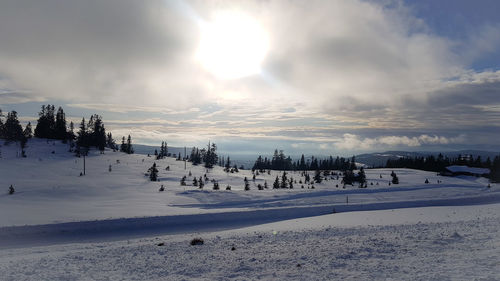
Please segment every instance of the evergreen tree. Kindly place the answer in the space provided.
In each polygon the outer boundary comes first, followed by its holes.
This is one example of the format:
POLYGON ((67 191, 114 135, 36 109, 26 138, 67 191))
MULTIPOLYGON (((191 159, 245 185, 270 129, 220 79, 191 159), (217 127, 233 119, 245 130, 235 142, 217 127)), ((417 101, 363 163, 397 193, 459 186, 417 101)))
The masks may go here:
POLYGON ((152 167, 150 167, 148 171, 149 173, 150 182, 151 181, 157 181, 158 173, 158 169, 156 167, 156 163, 153 163, 152 167))
POLYGON ((134 152, 134 150, 132 146, 131 136, 129 135, 128 135, 126 147, 126 153, 129 154, 133 154, 134 152))
POLYGON ((282 175, 281 184, 280 183, 280 188, 285 189, 288 187, 287 182, 287 178, 286 174, 287 175, 285 171, 284 171, 282 175))
POLYGON ((277 189, 280 188, 279 178, 277 175, 276 178, 273 184, 273 189, 277 189))
POLYGON ((366 175, 363 167, 361 167, 359 172, 358 175, 358 181, 361 185, 366 184, 366 175))
POLYGON ((250 190, 249 182, 248 181, 247 177, 245 177, 244 180, 244 190, 246 191, 250 190))
POLYGON ((25 128, 23 132, 23 136, 27 139, 29 139, 33 137, 33 133, 31 124, 29 121, 25 128))
POLYGON ((394 171, 391 172, 392 182, 391 180, 392 184, 399 184, 399 179, 394 171))
POLYGON ((114 140, 111 132, 109 132, 106 137, 106 146, 111 149, 116 150, 117 146, 116 145, 115 140, 114 140))
POLYGON ((23 131, 22 127, 19 122, 16 111, 12 111, 7 114, 7 117, 4 126, 4 138, 8 141, 21 141, 21 140, 23 136, 23 131))
POLYGON ((60 106, 56 114, 56 117, 54 125, 54 134, 52 137, 59 140, 66 140, 67 138, 67 132, 65 114, 62 108, 60 106))
POLYGON ((126 154, 127 150, 127 146, 125 142, 125 138, 123 135, 121 144, 120 148, 121 153, 122 152, 125 152, 126 154))
POLYGON ((319 183, 323 182, 322 181, 321 172, 320 170, 317 170, 315 171, 314 182, 319 183))
POLYGON ((80 153, 81 155, 82 149, 86 151, 89 147, 89 139, 86 125, 85 120, 83 117, 82 120, 80 124, 79 130, 77 134, 76 147, 76 153, 79 157, 80 153))
POLYGON ((39 118, 37 122, 37 125, 35 129, 35 136, 39 138, 43 138, 56 139, 55 128, 55 124, 56 122, 54 114, 55 109, 54 105, 47 104, 47 106, 43 105, 41 110, 39 113, 39 118))
POLYGON ((217 148, 216 144, 214 143, 210 144, 210 142, 209 142, 206 150, 203 156, 203 160, 206 168, 211 168, 216 164, 217 164, 218 157, 216 152, 217 148))

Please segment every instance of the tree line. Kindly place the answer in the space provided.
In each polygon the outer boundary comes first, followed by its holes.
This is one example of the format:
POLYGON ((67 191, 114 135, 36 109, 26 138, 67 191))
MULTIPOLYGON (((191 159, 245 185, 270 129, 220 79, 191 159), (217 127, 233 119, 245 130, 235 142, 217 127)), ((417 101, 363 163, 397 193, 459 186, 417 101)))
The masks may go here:
MULTIPOLYGON (((198 165, 202 163, 203 162, 205 167, 208 168, 213 168, 213 166, 217 164, 219 160, 219 158, 217 154, 217 146, 215 143, 211 143, 209 142, 206 148, 199 149, 198 147, 193 147, 189 156, 187 160, 191 162, 192 162, 193 165, 198 165)), ((181 157, 179 152, 179 159, 178 157, 179 161, 181 157)))
POLYGON ((2 120, 3 114, 0 108, 0 138, 4 139, 8 142, 20 142, 23 156, 25 156, 24 148, 28 139, 32 137, 60 140, 64 143, 70 143, 70 152, 74 152, 78 156, 87 152, 92 146, 98 149, 103 153, 106 147, 124 152, 129 154, 134 152, 130 134, 125 142, 125 137, 122 138, 122 145, 118 147, 111 133, 106 133, 103 121, 101 116, 96 114, 91 115, 87 123, 83 117, 78 131, 75 135, 73 122, 67 123, 65 113, 62 107, 58 107, 56 112, 55 105, 42 105, 38 117, 37 124, 33 134, 31 123, 28 123, 24 129, 22 127, 18 119, 16 111, 11 111, 6 115, 5 122, 2 120))
POLYGON ((27 141, 33 136, 32 128, 31 123, 27 124, 23 130, 22 126, 18 119, 16 110, 9 112, 4 116, 2 111, 0 108, 0 139, 4 139, 6 143, 15 142, 20 142, 21 149, 21 153, 22 157, 26 157, 25 149, 27 141), (5 118, 5 122, 1 119, 5 118))
POLYGON ((475 158, 472 156, 466 156, 458 155, 458 157, 454 158, 445 157, 440 153, 437 157, 430 155, 426 157, 407 157, 395 159, 388 159, 384 168, 406 168, 437 172, 443 171, 447 166, 456 165, 490 169, 490 177, 492 181, 500 182, 500 155, 495 157, 493 161, 488 157, 484 162, 480 155, 475 158))
POLYGON ((286 156, 282 150, 275 149, 273 157, 269 159, 266 157, 258 156, 258 157, 253 166, 252 170, 290 170, 294 171, 299 170, 299 171, 316 170, 339 170, 343 171, 352 170, 356 170, 357 168, 354 155, 351 159, 337 156, 336 158, 330 156, 325 159, 320 159, 313 156, 307 162, 303 153, 300 160, 293 161, 290 156, 286 156))

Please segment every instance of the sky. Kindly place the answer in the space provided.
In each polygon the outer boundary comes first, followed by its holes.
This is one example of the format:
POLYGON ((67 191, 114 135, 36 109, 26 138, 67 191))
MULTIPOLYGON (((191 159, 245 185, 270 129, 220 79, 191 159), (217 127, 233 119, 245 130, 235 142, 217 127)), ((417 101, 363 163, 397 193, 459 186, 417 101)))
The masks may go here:
POLYGON ((393 150, 426 151, 472 149, 500 151, 500 18, 496 12, 500 10, 500 2, 492 0, 463 1, 459 0, 376 0, 284 1, 91 0, 85 1, 47 0, 43 1, 0 0, 0 108, 4 111, 16 110, 23 122, 35 122, 42 103, 64 107, 68 119, 77 123, 95 112, 103 117, 106 128, 117 138, 131 133, 134 143, 159 145, 164 139, 172 146, 204 146, 209 140, 218 144, 219 151, 230 154, 270 154, 276 147, 290 154, 350 155, 354 153, 393 150))

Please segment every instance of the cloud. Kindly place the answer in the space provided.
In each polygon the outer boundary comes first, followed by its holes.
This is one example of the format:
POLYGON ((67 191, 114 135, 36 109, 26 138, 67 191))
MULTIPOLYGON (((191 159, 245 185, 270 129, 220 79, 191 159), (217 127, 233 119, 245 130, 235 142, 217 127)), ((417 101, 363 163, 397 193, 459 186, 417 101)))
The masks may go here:
POLYGON ((464 143, 466 139, 466 135, 461 135, 449 138, 443 136, 429 135, 422 135, 413 137, 403 136, 382 136, 375 138, 361 138, 357 135, 351 134, 344 134, 343 137, 337 140, 334 145, 339 149, 346 150, 369 150, 399 147, 419 147, 423 145, 432 145, 447 144, 464 143))
POLYGON ((402 1, 318 0, 306 1, 210 1, 154 0, 150 1, 112 0, 66 1, 62 0, 32 1, 5 0, 0 2, 0 104, 59 100, 76 109, 94 110, 103 115, 113 130, 124 133, 128 130, 138 130, 143 139, 171 137, 181 139, 240 137, 318 144, 321 149, 340 149, 385 147, 390 145, 412 147, 460 143, 460 134, 467 135, 468 141, 482 144, 500 137, 498 107, 500 103, 500 71, 488 70, 478 72, 469 68, 473 62, 497 50, 500 43, 498 24, 488 24, 477 27, 464 40, 439 36, 402 1), (270 49, 264 61, 262 74, 233 80, 219 80, 205 71, 195 58, 200 36, 199 25, 210 19, 213 12, 220 9, 241 11, 256 19, 269 34, 270 49))

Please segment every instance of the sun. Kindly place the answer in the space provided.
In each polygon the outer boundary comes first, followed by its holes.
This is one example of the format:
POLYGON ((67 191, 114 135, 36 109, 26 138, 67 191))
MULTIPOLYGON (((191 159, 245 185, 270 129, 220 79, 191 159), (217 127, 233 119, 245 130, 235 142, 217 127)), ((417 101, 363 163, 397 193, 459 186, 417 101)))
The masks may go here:
POLYGON ((217 12, 212 22, 207 23, 202 26, 200 43, 199 48, 197 53, 197 57, 205 69, 220 79, 234 79, 257 74, 261 72, 261 65, 268 50, 268 38, 266 33, 257 21, 246 15, 234 12, 217 12))

